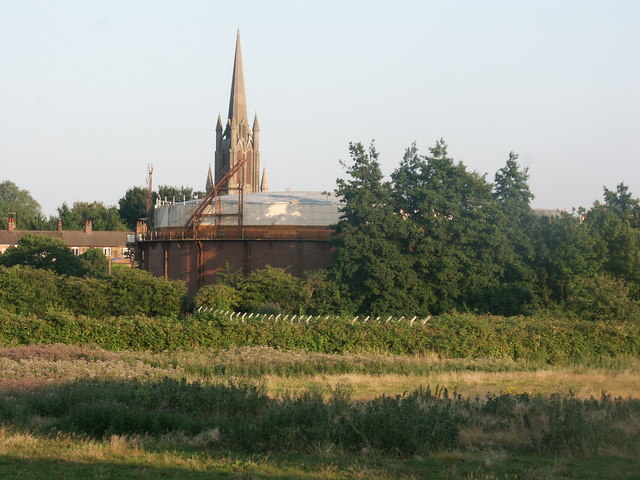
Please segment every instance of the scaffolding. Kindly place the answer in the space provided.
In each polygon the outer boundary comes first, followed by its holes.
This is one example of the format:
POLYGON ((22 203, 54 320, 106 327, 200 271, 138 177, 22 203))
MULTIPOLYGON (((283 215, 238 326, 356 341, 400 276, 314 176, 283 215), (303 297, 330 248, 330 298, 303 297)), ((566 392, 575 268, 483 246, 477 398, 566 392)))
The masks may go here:
POLYGON ((182 234, 184 238, 198 239, 198 229, 206 217, 214 217, 214 230, 213 237, 218 236, 218 230, 224 217, 236 217, 239 237, 243 238, 243 213, 245 182, 245 171, 244 167, 247 162, 247 153, 243 152, 240 159, 224 175, 215 185, 212 190, 208 193, 189 216, 183 226, 182 234), (222 213, 221 197, 223 193, 231 194, 229 193, 236 190, 238 195, 237 211, 230 213, 222 213), (239 180, 237 186, 229 186, 228 182, 240 170, 239 180))

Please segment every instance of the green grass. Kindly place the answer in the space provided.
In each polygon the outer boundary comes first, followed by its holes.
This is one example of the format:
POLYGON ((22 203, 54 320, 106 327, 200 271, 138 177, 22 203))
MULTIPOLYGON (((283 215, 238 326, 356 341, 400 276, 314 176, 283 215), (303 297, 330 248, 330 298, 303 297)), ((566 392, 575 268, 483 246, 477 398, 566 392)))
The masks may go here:
POLYGON ((140 441, 113 437, 99 441, 69 436, 47 437, 10 431, 0 429, 0 477, 4 480, 49 480, 55 478, 70 480, 147 480, 164 479, 201 480, 214 478, 288 480, 319 479, 325 480, 350 479, 390 480, 395 479, 476 480, 508 479, 512 480, 579 479, 637 479, 640 468, 640 460, 602 456, 594 458, 575 458, 512 454, 493 449, 476 452, 449 452, 401 460, 371 455, 365 453, 346 455, 323 452, 314 454, 246 454, 235 452, 174 447, 165 440, 142 445, 140 441))
POLYGON ((640 360, 630 357, 568 367, 538 367, 523 360, 493 359, 443 359, 436 356, 338 355, 286 351, 257 347, 222 351, 205 349, 156 353, 131 351, 117 352, 61 344, 0 349, 0 479, 79 478, 173 478, 356 479, 433 478, 437 479, 640 478, 640 360), (574 378, 594 383, 589 388, 597 391, 601 381, 629 391, 620 398, 604 395, 551 393, 557 385, 565 385, 574 378), (454 395, 454 382, 464 378, 477 380, 482 394, 454 395), (539 383, 540 395, 507 389, 516 383, 539 383), (365 395, 355 383, 335 384, 344 378, 369 385, 365 395))

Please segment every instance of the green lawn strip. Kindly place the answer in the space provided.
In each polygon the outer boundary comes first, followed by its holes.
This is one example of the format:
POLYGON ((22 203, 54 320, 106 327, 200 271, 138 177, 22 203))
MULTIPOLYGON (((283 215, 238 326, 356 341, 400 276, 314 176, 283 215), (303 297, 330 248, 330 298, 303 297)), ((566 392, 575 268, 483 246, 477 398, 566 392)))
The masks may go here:
POLYGON ((80 455, 71 455, 60 442, 52 439, 40 438, 30 446, 3 446, 0 450, 0 478, 5 480, 94 479, 134 480, 171 479, 195 480, 217 478, 276 479, 300 480, 305 479, 331 480, 344 479, 365 479, 376 480, 429 478, 436 480, 505 479, 637 479, 640 471, 640 460, 608 457, 574 458, 531 455, 510 455, 498 452, 449 452, 422 458, 400 459, 363 454, 347 455, 295 455, 291 454, 251 455, 234 452, 197 452, 186 450, 165 450, 151 449, 128 457, 125 452, 109 454, 107 445, 103 445, 102 459, 80 455))

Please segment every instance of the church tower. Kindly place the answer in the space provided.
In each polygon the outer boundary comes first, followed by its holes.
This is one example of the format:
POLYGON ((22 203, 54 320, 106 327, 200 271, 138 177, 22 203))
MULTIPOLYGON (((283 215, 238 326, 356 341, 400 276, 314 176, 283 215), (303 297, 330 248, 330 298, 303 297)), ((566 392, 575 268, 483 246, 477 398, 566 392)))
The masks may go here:
POLYGON ((228 194, 241 188, 246 192, 260 192, 259 126, 256 114, 251 130, 248 119, 239 30, 238 29, 236 44, 228 117, 224 126, 219 114, 216 129, 215 176, 215 183, 219 182, 229 170, 245 157, 246 164, 227 181, 226 189, 228 194))

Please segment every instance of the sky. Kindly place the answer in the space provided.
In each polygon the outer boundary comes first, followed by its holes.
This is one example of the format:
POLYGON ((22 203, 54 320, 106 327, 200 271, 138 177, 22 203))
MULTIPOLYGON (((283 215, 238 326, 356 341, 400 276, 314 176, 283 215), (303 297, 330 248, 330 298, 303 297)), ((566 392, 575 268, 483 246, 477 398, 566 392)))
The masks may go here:
POLYGON ((640 198, 640 2, 635 0, 375 1, 319 1, 99 0, 0 0, 0 181, 11 180, 40 202, 46 215, 54 214, 62 202, 93 201, 116 204, 129 187, 145 184, 148 163, 154 164, 153 185, 185 185, 203 191, 208 167, 214 161, 216 117, 228 109, 236 29, 240 27, 249 114, 259 113, 262 166, 266 167, 271 190, 332 190, 345 173, 338 160, 348 160, 348 142, 375 143, 384 173, 390 176, 413 141, 425 155, 440 137, 448 144, 450 156, 491 180, 513 150, 529 170, 534 207, 569 209, 602 200, 603 185, 613 190, 622 181, 640 198))

